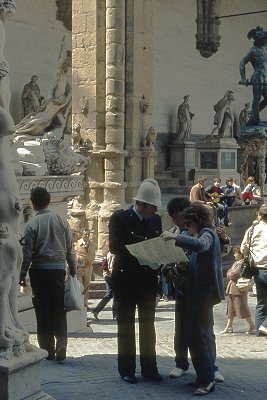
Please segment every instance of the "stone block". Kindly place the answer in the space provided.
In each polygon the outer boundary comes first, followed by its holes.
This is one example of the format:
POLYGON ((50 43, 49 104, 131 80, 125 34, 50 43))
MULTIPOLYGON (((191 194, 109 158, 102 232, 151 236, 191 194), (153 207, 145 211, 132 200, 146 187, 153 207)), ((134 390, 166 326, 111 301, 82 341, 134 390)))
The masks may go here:
POLYGON ((85 307, 81 310, 77 310, 73 311, 67 313, 67 321, 68 333, 74 333, 87 328, 87 311, 85 307))
POLYGON ((53 399, 53 398, 40 390, 40 386, 41 382, 40 377, 40 361, 44 359, 47 355, 47 352, 43 350, 33 346, 33 351, 24 353, 21 357, 10 360, 0 360, 0 396, 1 400, 21 400, 25 399, 29 400, 46 399, 53 399))

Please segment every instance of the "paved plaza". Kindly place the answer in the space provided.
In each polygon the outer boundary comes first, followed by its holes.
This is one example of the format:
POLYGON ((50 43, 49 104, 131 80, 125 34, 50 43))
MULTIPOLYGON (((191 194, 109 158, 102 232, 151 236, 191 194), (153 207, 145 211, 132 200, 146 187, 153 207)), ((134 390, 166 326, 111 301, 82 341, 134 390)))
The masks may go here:
MULTIPOLYGON (((89 331, 69 336, 68 357, 64 362, 60 363, 53 361, 42 361, 41 368, 42 390, 52 396, 57 400, 147 400, 172 400, 193 398, 193 389, 186 384, 195 378, 192 366, 187 374, 180 378, 176 379, 169 378, 168 374, 174 366, 173 337, 174 321, 174 301, 165 302, 161 301, 158 306, 156 316, 158 367, 164 379, 161 383, 147 381, 141 376, 139 362, 137 362, 137 372, 138 384, 130 385, 120 380, 117 370, 116 353, 116 322, 112 320, 111 307, 107 308, 99 314, 100 321, 91 319, 89 331)), ((243 320, 236 320, 234 324, 235 332, 231 334, 220 335, 220 331, 225 327, 226 317, 225 318, 226 301, 215 307, 215 330, 217 337, 218 366, 225 379, 225 383, 217 384, 215 392, 209 395, 209 399, 223 399, 262 400, 266 398, 267 386, 266 360, 267 356, 267 337, 257 337, 245 334, 247 323, 243 320)), ((254 315, 256 299, 250 297, 249 302, 254 315)), ((90 300, 88 304, 92 307, 98 300, 90 300)), ((31 335, 32 342, 36 342, 36 335, 31 335)))

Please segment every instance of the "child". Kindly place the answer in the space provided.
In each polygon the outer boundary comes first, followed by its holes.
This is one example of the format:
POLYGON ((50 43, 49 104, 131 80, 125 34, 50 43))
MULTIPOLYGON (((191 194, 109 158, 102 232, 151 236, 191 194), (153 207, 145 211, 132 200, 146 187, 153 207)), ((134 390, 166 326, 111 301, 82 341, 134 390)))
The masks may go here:
POLYGON ((240 251, 240 247, 233 247, 233 252, 235 260, 236 260, 226 274, 229 281, 226 290, 226 294, 228 295, 227 312, 227 324, 225 328, 220 334, 229 333, 233 333, 233 321, 235 317, 242 319, 246 319, 249 325, 248 334, 255 334, 255 325, 251 317, 249 306, 248 308, 247 291, 240 291, 236 285, 237 281, 240 277, 240 268, 244 257, 240 251))

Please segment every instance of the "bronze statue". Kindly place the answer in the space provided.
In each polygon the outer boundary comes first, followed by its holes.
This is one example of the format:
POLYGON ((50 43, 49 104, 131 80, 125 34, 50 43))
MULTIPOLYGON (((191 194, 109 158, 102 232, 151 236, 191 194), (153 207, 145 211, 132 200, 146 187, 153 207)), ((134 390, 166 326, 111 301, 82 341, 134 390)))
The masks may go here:
POLYGON ((266 107, 267 103, 267 92, 266 79, 267 59, 266 48, 267 40, 267 32, 262 28, 258 26, 254 29, 250 30, 247 35, 248 39, 254 38, 254 46, 250 50, 246 56, 240 61, 240 73, 241 79, 240 84, 248 86, 252 84, 253 92, 252 113, 246 125, 249 126, 258 126, 261 122, 259 112, 266 107), (254 70, 249 82, 246 78, 246 65, 250 62, 254 70))

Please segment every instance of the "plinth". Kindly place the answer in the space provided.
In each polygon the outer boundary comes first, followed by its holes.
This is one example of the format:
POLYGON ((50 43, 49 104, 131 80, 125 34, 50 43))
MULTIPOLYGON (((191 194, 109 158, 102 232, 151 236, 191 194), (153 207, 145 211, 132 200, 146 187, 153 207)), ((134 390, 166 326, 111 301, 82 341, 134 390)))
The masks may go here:
POLYGON ((240 175, 237 171, 237 151, 240 147, 234 138, 230 138, 214 137, 209 136, 198 143, 197 148, 197 152, 196 156, 197 162, 197 170, 195 178, 196 182, 200 176, 207 176, 209 182, 213 182, 214 178, 220 177, 223 184, 227 178, 232 177, 238 181, 239 183, 240 179, 240 175))
POLYGON ((1 400, 51 400, 55 399, 41 390, 41 376, 40 371, 41 367, 40 362, 47 356, 47 352, 32 345, 33 351, 25 353, 19 357, 15 357, 11 360, 6 360, 0 359, 0 396, 1 400))
POLYGON ((172 177, 178 177, 180 185, 185 186, 191 185, 193 180, 193 176, 190 172, 195 170, 195 142, 186 142, 184 143, 174 143, 169 146, 170 150, 170 166, 168 170, 172 171, 172 177))

